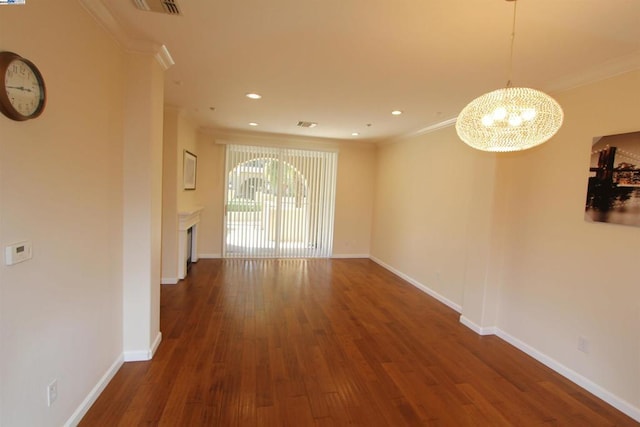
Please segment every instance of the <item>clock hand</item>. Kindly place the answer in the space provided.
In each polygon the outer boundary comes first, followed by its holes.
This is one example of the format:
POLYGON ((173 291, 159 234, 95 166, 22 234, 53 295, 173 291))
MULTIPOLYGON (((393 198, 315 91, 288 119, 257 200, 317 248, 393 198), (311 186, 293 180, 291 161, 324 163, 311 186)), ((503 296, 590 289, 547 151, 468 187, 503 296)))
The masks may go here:
POLYGON ((17 89, 23 91, 32 92, 32 90, 24 87, 22 86, 7 86, 8 89, 17 89))

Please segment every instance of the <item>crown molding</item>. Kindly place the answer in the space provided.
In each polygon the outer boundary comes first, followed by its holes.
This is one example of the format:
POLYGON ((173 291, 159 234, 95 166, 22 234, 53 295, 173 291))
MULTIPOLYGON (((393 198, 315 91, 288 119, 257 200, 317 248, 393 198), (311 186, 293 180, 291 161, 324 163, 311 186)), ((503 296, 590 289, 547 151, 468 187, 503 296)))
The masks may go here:
POLYGON ((584 70, 578 75, 574 75, 555 80, 545 87, 546 92, 561 92, 617 76, 631 71, 640 70, 640 49, 629 54, 614 58, 584 70))
POLYGON ((416 131, 400 135, 378 143, 378 145, 387 145, 396 143, 412 137, 418 136, 434 132, 451 126, 455 124, 457 119, 457 116, 440 122, 435 123, 423 128, 416 131))
POLYGON ((172 57, 166 46, 144 40, 136 39, 122 26, 101 0, 78 0, 85 9, 100 25, 104 29, 117 41, 119 45, 129 52, 153 55, 156 60, 165 71, 176 63, 172 57))
POLYGON ((448 119, 428 126, 410 134, 404 136, 415 136, 433 132, 441 129, 449 127, 455 124, 457 120, 457 116, 448 119))
POLYGON ((172 57, 168 49, 165 45, 160 45, 155 52, 155 59, 158 61, 165 71, 175 64, 175 62, 172 57))

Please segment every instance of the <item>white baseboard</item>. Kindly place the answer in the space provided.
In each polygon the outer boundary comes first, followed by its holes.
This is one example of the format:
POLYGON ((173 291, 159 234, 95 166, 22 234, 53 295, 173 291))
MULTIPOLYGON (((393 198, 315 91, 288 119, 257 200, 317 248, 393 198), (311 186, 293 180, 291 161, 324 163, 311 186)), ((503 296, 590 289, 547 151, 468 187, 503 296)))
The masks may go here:
POLYGON ((488 335, 497 335, 497 327, 482 327, 476 324, 462 314, 460 317, 460 323, 466 326, 470 329, 478 334, 483 336, 488 335))
POLYGON ((167 285, 172 284, 170 285, 176 284, 179 282, 178 278, 161 278, 161 284, 163 285, 167 285))
POLYGON ((330 258, 341 259, 366 259, 370 258, 370 254, 332 254, 330 258))
POLYGON ((68 427, 77 426, 100 395, 117 372, 124 362, 123 355, 121 354, 108 369, 104 375, 100 379, 80 405, 74 412, 64 425, 64 427, 68 427))
POLYGON ((636 407, 628 402, 622 399, 590 380, 522 341, 499 329, 495 328, 496 335, 502 339, 535 359, 591 393, 606 402, 635 420, 640 422, 640 408, 636 407))
POLYGON ((124 362, 145 361, 151 360, 157 349, 161 341, 162 337, 161 331, 160 333, 159 331, 150 349, 146 350, 126 351, 124 353, 124 362))
POLYGON ((123 352, 124 362, 126 362, 147 361, 151 359, 150 354, 150 350, 139 350, 137 351, 127 351, 123 352))
MULTIPOLYGON (((640 408, 639 408, 619 397, 590 380, 520 340, 503 331, 497 327, 482 327, 476 324, 461 314, 460 322, 464 325, 480 335, 495 335, 527 354, 548 367, 609 404, 635 420, 640 422, 640 408)), ((402 278, 414 286, 448 306, 459 313, 463 310, 461 307, 410 277, 388 265, 382 261, 376 258, 371 256, 370 259, 390 271, 402 278)))
POLYGON ((220 259, 222 258, 222 254, 214 254, 216 253, 210 254, 205 253, 203 254, 199 254, 199 258, 202 259, 220 259))
POLYGON ((444 304, 456 311, 456 312, 461 313, 462 307, 445 297, 439 294, 427 286, 399 271, 377 258, 370 256, 370 259, 386 269, 390 271, 408 282, 417 288, 444 304))
POLYGON ((159 331, 152 345, 150 355, 150 360, 154 356, 162 340, 162 333, 160 332, 159 331))

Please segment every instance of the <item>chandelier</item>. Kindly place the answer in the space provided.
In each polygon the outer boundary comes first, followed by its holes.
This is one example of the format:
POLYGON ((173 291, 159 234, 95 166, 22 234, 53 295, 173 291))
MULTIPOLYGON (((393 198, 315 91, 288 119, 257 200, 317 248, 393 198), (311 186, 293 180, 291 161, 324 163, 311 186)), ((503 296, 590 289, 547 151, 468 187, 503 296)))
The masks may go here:
POLYGON ((559 104, 548 95, 535 89, 519 87, 511 87, 511 71, 513 60, 513 48, 515 36, 516 10, 516 0, 505 0, 514 2, 514 8, 510 56, 509 79, 505 88, 496 90, 485 94, 471 101, 460 113, 456 122, 456 130, 459 137, 467 144, 476 149, 493 152, 510 152, 528 149, 544 143, 557 133, 563 122, 563 111, 559 104))

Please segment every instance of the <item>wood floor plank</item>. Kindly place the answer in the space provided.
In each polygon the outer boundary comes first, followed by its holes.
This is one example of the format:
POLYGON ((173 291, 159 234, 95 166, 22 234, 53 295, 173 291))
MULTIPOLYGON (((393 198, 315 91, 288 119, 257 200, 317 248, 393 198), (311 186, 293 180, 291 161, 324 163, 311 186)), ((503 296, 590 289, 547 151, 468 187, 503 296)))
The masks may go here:
POLYGON ((163 285, 161 297, 161 330, 164 338, 153 360, 124 364, 81 422, 81 426, 320 426, 638 426, 633 420, 493 335, 480 337, 459 323, 458 314, 368 259, 322 260, 201 260, 192 266, 188 277, 176 285, 163 285))

